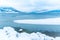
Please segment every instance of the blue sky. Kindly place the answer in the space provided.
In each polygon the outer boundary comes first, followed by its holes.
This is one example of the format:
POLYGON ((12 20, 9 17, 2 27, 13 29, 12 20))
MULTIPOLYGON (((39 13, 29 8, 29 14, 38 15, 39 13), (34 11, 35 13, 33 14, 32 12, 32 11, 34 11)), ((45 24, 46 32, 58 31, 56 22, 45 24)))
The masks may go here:
POLYGON ((60 9, 60 0, 0 0, 0 6, 10 6, 16 8, 18 10, 26 12, 36 11, 37 10, 38 11, 47 9, 45 10, 47 10, 60 9))

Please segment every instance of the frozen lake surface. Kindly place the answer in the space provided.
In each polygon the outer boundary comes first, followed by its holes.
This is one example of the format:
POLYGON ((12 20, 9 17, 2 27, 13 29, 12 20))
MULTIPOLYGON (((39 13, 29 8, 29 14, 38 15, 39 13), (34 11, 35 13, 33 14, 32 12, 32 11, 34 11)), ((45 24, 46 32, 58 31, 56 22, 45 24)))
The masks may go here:
MULTIPOLYGON (((60 17, 60 11, 54 12, 56 11, 52 11, 52 12, 39 13, 31 12, 33 13, 26 13, 22 12, 16 13, 0 13, 0 28, 3 28, 5 26, 10 26, 14 28, 15 28, 16 31, 20 30, 18 29, 21 28, 28 32, 40 32, 45 33, 51 36, 53 36, 53 34, 56 35, 56 33, 59 37, 60 33, 60 25, 54 25, 42 24, 31 24, 21 23, 19 24, 12 21, 17 20, 34 20, 41 19, 39 20, 44 19, 42 20, 47 19, 53 18, 51 19, 58 18, 60 17), (52 32, 53 32, 53 33, 52 34, 52 32)), ((47 22, 47 21, 46 20, 46 22, 47 22)))

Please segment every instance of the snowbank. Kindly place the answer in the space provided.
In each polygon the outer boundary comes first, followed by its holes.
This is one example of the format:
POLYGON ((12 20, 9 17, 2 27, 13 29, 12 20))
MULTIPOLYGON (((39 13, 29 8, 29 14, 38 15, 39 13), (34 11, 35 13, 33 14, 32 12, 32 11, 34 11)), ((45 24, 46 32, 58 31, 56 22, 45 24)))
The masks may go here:
MULTIPOLYGON (((29 33, 24 32, 20 33, 19 33, 16 31, 11 27, 5 27, 2 29, 0 29, 0 40, 54 40, 54 38, 46 35, 39 32, 34 33, 34 32, 29 34, 29 33)), ((56 37, 56 39, 57 39, 57 38, 56 37)))

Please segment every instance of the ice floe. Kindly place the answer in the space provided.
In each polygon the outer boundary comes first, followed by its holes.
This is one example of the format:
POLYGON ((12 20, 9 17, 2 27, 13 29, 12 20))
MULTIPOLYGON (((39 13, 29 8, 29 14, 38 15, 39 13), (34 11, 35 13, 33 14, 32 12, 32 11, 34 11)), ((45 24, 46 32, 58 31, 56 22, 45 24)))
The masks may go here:
POLYGON ((60 18, 48 18, 46 19, 32 19, 20 20, 14 20, 15 23, 19 23, 30 24, 40 24, 51 25, 60 25, 60 18))

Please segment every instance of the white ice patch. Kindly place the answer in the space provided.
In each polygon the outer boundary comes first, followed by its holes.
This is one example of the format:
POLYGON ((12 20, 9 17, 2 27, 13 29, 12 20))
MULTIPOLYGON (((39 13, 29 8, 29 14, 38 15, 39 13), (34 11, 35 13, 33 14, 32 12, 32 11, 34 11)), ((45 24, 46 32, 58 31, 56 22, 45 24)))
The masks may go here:
POLYGON ((60 25, 60 18, 49 18, 47 19, 33 19, 21 20, 14 20, 15 23, 19 23, 30 24, 40 24, 51 25, 60 25))
POLYGON ((12 27, 5 27, 2 29, 0 29, 0 40, 53 40, 57 39, 55 40, 59 39, 60 40, 60 39, 56 37, 56 38, 51 37, 46 35, 39 32, 35 33, 34 32, 29 34, 29 33, 24 32, 20 33, 16 32, 12 27))

